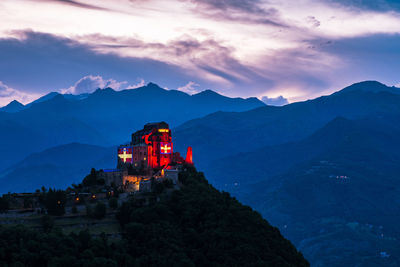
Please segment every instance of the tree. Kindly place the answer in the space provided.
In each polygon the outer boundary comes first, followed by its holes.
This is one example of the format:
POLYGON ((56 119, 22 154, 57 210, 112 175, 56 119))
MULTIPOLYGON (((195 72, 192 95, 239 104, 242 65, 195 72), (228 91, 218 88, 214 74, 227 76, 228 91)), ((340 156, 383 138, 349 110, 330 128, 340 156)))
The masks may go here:
POLYGON ((97 184, 97 174, 95 169, 93 167, 91 170, 91 173, 84 178, 82 182, 84 186, 88 187, 92 186, 96 186, 97 184))
POLYGON ((49 189, 47 193, 45 194, 44 203, 46 208, 49 215, 53 215, 58 216, 65 214, 66 193, 62 190, 49 189))
POLYGON ((109 207, 114 210, 118 208, 118 199, 114 197, 112 197, 111 199, 110 197, 109 203, 109 207))
POLYGON ((28 197, 24 198, 23 208, 24 207, 26 209, 33 208, 33 199, 31 198, 26 198, 28 197))
POLYGON ((73 214, 77 214, 78 212, 76 205, 73 205, 71 211, 73 214))
POLYGON ((1 213, 6 212, 9 208, 9 196, 7 195, 2 195, 4 196, 0 197, 0 211, 1 213))
POLYGON ((54 226, 54 221, 52 217, 48 215, 45 215, 41 217, 41 224, 43 228, 44 232, 50 232, 51 230, 54 226))
POLYGON ((88 204, 87 206, 86 204, 86 215, 91 218, 92 216, 93 218, 93 211, 92 207, 88 204))
POLYGON ((96 219, 101 219, 105 217, 106 213, 106 205, 104 203, 100 202, 98 202, 95 207, 94 209, 93 216, 96 219))

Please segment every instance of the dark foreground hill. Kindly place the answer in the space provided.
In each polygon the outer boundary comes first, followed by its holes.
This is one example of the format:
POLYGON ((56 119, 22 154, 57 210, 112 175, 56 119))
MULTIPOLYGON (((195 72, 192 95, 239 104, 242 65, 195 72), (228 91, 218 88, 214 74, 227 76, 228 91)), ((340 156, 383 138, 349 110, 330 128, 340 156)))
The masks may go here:
POLYGON ((63 234, 62 229, 45 232, 27 229, 22 226, 14 227, 0 227, 0 264, 14 266, 207 266, 308 266, 307 262, 291 243, 282 236, 277 228, 273 227, 258 214, 248 207, 241 204, 227 193, 221 193, 209 184, 201 174, 190 168, 185 172, 180 174, 180 180, 184 186, 179 190, 167 191, 154 197, 154 201, 145 205, 136 198, 124 203, 119 210, 117 216, 122 228, 122 239, 111 241, 104 235, 94 239, 87 231, 76 234, 63 234))

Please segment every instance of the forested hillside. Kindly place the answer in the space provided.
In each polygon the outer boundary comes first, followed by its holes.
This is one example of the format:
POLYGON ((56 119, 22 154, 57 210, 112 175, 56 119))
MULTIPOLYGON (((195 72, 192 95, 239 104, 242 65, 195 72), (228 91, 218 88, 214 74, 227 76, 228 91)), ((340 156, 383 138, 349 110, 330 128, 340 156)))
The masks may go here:
POLYGON ((208 183, 204 176, 193 168, 189 168, 179 176, 182 186, 181 190, 157 192, 152 202, 147 204, 134 198, 122 205, 116 215, 121 226, 122 240, 110 240, 104 235, 94 237, 90 235, 90 228, 78 234, 64 234, 60 228, 48 232, 28 229, 22 226, 10 227, 0 226, 0 264, 18 266, 160 266, 308 266, 308 263, 292 244, 282 236, 277 228, 273 227, 256 212, 250 208, 241 204, 227 193, 220 192, 208 183))

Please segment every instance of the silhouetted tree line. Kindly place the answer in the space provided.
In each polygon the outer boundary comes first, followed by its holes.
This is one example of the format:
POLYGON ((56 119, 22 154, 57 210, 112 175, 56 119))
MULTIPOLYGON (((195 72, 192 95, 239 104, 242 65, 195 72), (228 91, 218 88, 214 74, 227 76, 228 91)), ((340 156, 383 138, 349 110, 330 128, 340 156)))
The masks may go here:
POLYGON ((2 195, 4 196, 0 197, 0 213, 2 213, 7 212, 9 208, 10 196, 8 195, 2 195))
POLYGON ((66 266, 70 267, 81 266, 91 266, 96 267, 117 266, 122 264, 127 252, 122 246, 122 243, 110 243, 104 234, 98 238, 92 238, 88 231, 83 231, 78 234, 73 233, 66 235, 60 231, 54 230, 50 232, 42 232, 30 229, 21 225, 14 227, 6 227, 0 226, 0 266, 66 266))
POLYGON ((98 176, 95 169, 93 167, 91 170, 91 173, 84 178, 82 184, 87 187, 100 186, 104 185, 105 183, 104 179, 98 177, 98 176))

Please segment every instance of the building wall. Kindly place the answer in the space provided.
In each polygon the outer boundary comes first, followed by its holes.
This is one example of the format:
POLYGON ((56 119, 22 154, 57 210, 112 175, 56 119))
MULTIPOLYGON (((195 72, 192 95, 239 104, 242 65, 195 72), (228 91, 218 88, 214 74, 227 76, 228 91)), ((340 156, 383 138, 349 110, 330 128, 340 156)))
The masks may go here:
POLYGON ((173 152, 173 146, 171 134, 168 124, 161 122, 163 123, 146 124, 143 129, 132 134, 132 139, 130 145, 120 146, 118 150, 118 167, 123 163, 127 164, 131 164, 139 168, 142 164, 147 168, 159 168, 167 165, 172 162, 173 152))
POLYGON ((117 170, 112 170, 114 171, 109 171, 107 172, 101 171, 97 173, 98 177, 104 179, 105 181, 105 185, 110 186, 113 184, 115 184, 115 186, 121 186, 123 183, 123 171, 117 170))

